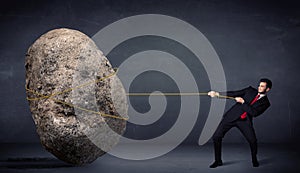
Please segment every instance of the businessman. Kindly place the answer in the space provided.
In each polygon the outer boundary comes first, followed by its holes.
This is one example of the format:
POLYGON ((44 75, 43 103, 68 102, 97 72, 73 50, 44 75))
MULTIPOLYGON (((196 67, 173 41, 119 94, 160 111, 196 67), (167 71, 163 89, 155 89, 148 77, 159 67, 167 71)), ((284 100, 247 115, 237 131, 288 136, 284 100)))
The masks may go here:
POLYGON ((223 165, 221 157, 222 140, 226 133, 233 127, 237 127, 241 132, 248 142, 250 146, 252 159, 252 163, 253 167, 258 167, 259 163, 257 159, 257 140, 253 126, 252 121, 253 117, 256 117, 262 114, 270 105, 267 94, 272 87, 272 82, 268 79, 264 78, 260 79, 258 89, 256 89, 250 86, 247 88, 237 91, 230 91, 221 93, 213 91, 209 91, 208 95, 212 97, 217 97, 221 95, 224 95, 235 98, 236 104, 229 109, 223 116, 223 118, 213 136, 214 148, 215 156, 215 160, 210 166, 210 168, 215 168, 219 166, 223 165))

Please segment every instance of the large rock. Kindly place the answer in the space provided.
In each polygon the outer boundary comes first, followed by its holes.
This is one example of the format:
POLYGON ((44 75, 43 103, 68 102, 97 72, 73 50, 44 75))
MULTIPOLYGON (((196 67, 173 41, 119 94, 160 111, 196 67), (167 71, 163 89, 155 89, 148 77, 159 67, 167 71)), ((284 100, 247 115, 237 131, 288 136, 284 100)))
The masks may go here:
POLYGON ((79 165, 90 163, 111 149, 118 141, 120 136, 124 131, 126 126, 127 112, 127 108, 126 97, 124 89, 114 70, 108 60, 89 37, 78 31, 64 28, 50 31, 39 38, 35 42, 28 50, 26 57, 26 78, 27 98, 29 102, 31 113, 37 128, 37 132, 44 147, 58 158, 69 163, 79 165))

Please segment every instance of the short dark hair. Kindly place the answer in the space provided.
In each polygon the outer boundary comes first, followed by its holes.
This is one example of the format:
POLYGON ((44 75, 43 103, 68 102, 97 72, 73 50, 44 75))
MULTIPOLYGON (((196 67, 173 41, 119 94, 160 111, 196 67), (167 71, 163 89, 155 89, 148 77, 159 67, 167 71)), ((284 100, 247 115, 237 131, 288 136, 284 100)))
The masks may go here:
POLYGON ((262 78, 261 80, 260 78, 260 82, 265 82, 266 83, 266 87, 270 89, 272 88, 272 81, 266 78, 262 78))

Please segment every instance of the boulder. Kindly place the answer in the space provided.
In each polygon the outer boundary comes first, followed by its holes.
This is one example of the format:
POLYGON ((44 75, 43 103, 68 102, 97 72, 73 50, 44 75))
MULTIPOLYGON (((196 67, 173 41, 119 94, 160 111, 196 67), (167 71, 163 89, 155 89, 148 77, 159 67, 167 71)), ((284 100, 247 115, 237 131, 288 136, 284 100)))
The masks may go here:
POLYGON ((127 113, 127 104, 125 91, 112 66, 108 60, 88 36, 78 31, 70 29, 63 28, 52 30, 43 35, 34 42, 27 51, 25 64, 26 72, 26 93, 32 115, 41 143, 44 148, 63 161, 76 165, 81 165, 90 163, 113 148, 117 144, 120 137, 124 132, 126 127, 127 113))

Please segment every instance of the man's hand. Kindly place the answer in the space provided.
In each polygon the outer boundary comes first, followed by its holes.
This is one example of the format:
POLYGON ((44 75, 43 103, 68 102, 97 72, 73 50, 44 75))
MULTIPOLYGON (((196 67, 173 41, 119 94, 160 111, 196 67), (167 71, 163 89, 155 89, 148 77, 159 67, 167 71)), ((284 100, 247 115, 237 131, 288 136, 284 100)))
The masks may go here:
POLYGON ((243 98, 239 97, 235 97, 236 102, 243 104, 245 102, 243 98))
POLYGON ((217 96, 218 97, 219 96, 219 92, 211 91, 207 93, 209 94, 208 95, 212 97, 216 97, 217 96))

